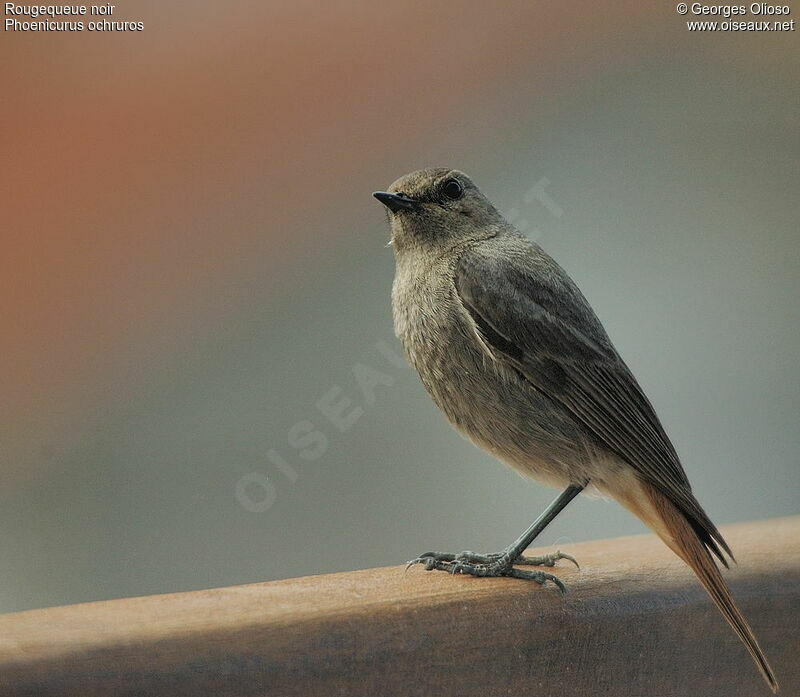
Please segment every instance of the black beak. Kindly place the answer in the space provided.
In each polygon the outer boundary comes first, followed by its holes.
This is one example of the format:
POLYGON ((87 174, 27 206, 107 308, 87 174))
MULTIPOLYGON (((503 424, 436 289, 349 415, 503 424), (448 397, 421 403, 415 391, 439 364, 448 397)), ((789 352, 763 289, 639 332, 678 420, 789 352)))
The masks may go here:
POLYGON ((401 210, 408 210, 413 209, 418 202, 404 194, 398 194, 387 192, 379 191, 373 193, 373 196, 393 212, 397 212, 401 210))

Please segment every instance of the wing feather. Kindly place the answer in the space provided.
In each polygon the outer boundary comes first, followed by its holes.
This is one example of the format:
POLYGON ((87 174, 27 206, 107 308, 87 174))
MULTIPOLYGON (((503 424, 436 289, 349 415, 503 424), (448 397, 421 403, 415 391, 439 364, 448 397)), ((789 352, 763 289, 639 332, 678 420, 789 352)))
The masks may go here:
POLYGON ((722 550, 732 557, 729 548, 716 528, 696 501, 681 463, 652 406, 631 372, 612 345, 596 316, 576 286, 556 263, 531 244, 529 253, 499 256, 472 249, 462 255, 455 271, 455 285, 459 297, 485 341, 500 359, 508 361, 534 386, 569 409, 603 444, 635 469, 639 476, 664 494, 684 513, 706 546, 727 566, 722 550))

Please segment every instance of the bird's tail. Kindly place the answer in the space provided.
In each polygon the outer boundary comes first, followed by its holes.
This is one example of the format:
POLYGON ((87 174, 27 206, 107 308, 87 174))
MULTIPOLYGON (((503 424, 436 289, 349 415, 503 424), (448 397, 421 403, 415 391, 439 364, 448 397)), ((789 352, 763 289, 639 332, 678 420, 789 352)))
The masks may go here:
POLYGON ((736 605, 726 584, 713 558, 688 519, 662 492, 645 482, 637 480, 638 486, 628 487, 622 496, 619 490, 613 491, 613 495, 659 535, 664 542, 692 569, 717 607, 747 648, 772 691, 777 693, 778 685, 774 674, 748 623, 736 605))

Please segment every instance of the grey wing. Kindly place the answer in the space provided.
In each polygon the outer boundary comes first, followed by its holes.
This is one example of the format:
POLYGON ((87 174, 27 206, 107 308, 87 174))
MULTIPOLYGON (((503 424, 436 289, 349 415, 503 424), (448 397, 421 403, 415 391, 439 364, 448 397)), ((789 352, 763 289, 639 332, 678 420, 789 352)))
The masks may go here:
POLYGON ((473 249, 462 254, 455 272, 455 286, 460 299, 484 340, 500 358, 512 364, 525 380, 563 405, 608 448, 634 468, 640 477, 655 486, 683 511, 708 548, 727 566, 720 547, 732 558, 730 550, 718 531, 695 499, 679 459, 652 406, 628 368, 616 352, 595 315, 575 285, 554 261, 531 245, 529 254, 496 256, 473 249))

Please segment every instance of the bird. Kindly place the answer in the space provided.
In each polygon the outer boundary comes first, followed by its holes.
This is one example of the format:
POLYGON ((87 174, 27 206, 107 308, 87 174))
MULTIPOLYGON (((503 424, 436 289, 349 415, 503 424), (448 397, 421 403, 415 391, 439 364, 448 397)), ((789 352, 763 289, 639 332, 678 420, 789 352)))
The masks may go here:
POLYGON ((564 491, 507 549, 495 554, 426 552, 408 563, 426 568, 482 577, 503 576, 565 586, 554 574, 519 566, 552 566, 560 559, 576 560, 561 553, 529 558, 522 554, 551 521, 581 492, 594 491, 616 500, 646 524, 695 573, 707 593, 748 650, 769 687, 777 692, 777 679, 748 622, 738 608, 718 567, 735 560, 728 544, 695 497, 679 457, 645 393, 613 345, 595 312, 570 276, 542 248, 510 224, 466 174, 457 169, 429 168, 407 174, 373 196, 386 207, 395 261, 392 306, 395 333, 429 395, 455 429, 478 446, 526 476, 564 491))

